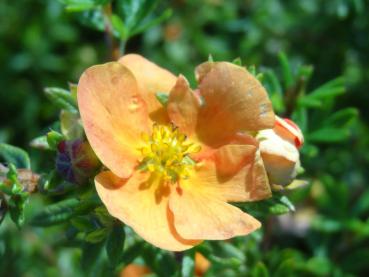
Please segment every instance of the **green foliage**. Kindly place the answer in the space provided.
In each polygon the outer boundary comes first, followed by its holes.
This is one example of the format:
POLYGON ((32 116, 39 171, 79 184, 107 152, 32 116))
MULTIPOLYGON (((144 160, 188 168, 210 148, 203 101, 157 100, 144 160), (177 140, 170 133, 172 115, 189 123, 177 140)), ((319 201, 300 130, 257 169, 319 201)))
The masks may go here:
POLYGON ((25 168, 29 169, 31 164, 29 156, 25 151, 17 147, 8 144, 2 143, 0 143, 0 157, 4 159, 4 161, 10 164, 14 164, 16 167, 21 168, 25 168))
POLYGON ((123 255, 123 250, 125 238, 125 232, 122 226, 116 224, 112 229, 109 234, 109 236, 106 243, 106 249, 107 255, 111 264, 112 268, 116 268, 119 263, 122 259, 123 255))
POLYGON ((76 100, 70 92, 70 91, 59 88, 45 88, 45 93, 48 97, 55 105, 61 109, 65 109, 66 111, 73 112, 77 112, 77 107, 76 100))
MULTIPOLYGON (((18 173, 16 168, 13 164, 9 164, 9 167, 5 180, 0 182, 0 192, 7 196, 6 198, 2 195, 2 206, 5 205, 7 206, 7 211, 9 211, 12 220, 19 228, 24 222, 24 210, 26 206, 29 196, 29 194, 22 185, 18 179, 18 173)), ((4 219, 2 214, 1 221, 4 219)))
MULTIPOLYGON (((369 78, 367 49, 369 28, 367 4, 362 0, 342 1, 307 0, 303 1, 185 1, 111 0, 13 1, 5 0, 0 3, 0 44, 2 117, 0 136, 0 157, 10 168, 1 179, 0 208, 0 276, 111 276, 130 263, 144 264, 150 268, 153 276, 192 276, 195 269, 194 252, 201 252, 212 264, 205 276, 364 276, 368 270, 367 262, 369 238, 369 190, 367 185, 369 156, 369 121, 367 85, 369 78), (226 60, 245 67, 262 82, 269 94, 278 115, 292 118, 304 131, 305 143, 300 153, 305 170, 300 178, 308 180, 274 193, 273 198, 263 201, 237 205, 260 220, 263 225, 260 231, 225 242, 205 242, 191 250, 179 255, 156 249, 142 241, 129 227, 119 225, 109 214, 96 196, 92 179, 83 188, 66 181, 54 170, 56 147, 61 140, 84 139, 76 103, 76 84, 64 89, 68 81, 76 82, 85 68, 111 59, 111 53, 117 50, 140 53, 178 74, 183 73, 195 87, 193 68, 201 62, 226 60), (25 191, 19 168, 30 168, 30 159, 25 151, 10 145, 19 145, 30 153, 33 169, 42 174, 37 187, 42 197, 25 191), (41 153, 27 149, 31 140, 31 146, 45 151, 41 153), (26 223, 28 227, 18 230, 10 220, 19 225, 26 223)), ((158 92, 157 98, 165 106, 167 102, 167 92, 158 92)))

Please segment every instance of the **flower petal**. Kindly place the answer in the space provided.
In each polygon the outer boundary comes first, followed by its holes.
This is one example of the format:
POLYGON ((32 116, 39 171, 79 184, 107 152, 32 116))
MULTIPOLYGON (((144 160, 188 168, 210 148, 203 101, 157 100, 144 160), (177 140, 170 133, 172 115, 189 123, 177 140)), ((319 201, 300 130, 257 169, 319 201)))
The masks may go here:
POLYGON ((214 156, 217 167, 217 172, 222 176, 232 176, 238 172, 242 168, 247 164, 249 164, 253 162, 255 155, 257 149, 255 144, 229 144, 222 146, 215 151, 214 156))
POLYGON ((203 164, 207 163, 206 166, 208 171, 207 175, 212 175, 211 168, 211 161, 214 161, 216 169, 217 181, 221 183, 218 187, 221 189, 221 194, 225 196, 226 201, 231 202, 240 202, 260 200, 271 197, 271 191, 267 175, 258 148, 260 143, 254 138, 245 134, 239 134, 231 140, 231 144, 224 145, 216 149, 211 149, 203 151, 195 156, 195 160, 203 164))
POLYGON ((156 93, 160 92, 165 93, 169 93, 169 92, 175 84, 177 79, 176 76, 171 73, 167 70, 160 67, 141 56, 136 54, 129 54, 122 57, 119 62, 127 67, 131 70, 135 77, 140 87, 142 97, 147 104, 149 115, 152 120, 158 123, 168 123, 169 121, 167 114, 165 110, 156 98, 156 93))
POLYGON ((262 158, 271 183, 278 185, 285 185, 289 184, 296 175, 296 171, 299 164, 299 153, 295 145, 276 134, 274 130, 263 130, 257 135, 261 139, 260 144, 260 149, 262 158))
POLYGON ((300 129, 292 120, 288 119, 287 118, 283 119, 277 116, 276 117, 276 124, 274 128, 274 131, 282 138, 288 141, 293 144, 298 148, 302 147, 302 146, 304 142, 304 138, 302 133, 300 129))
POLYGON ((189 136, 191 136, 196 128, 198 112, 200 107, 200 103, 198 99, 189 86, 188 82, 184 76, 180 75, 177 80, 176 84, 172 89, 169 96, 167 108, 168 114, 172 122, 184 133, 189 136))
POLYGON ((181 251, 192 247, 201 241, 188 240, 181 238, 174 230, 172 219, 168 214, 168 196, 170 192, 170 187, 159 186, 155 180, 150 179, 148 174, 139 172, 135 172, 132 177, 126 180, 118 178, 111 172, 107 171, 99 174, 95 179, 96 190, 111 215, 117 218, 134 229, 142 238, 156 246, 165 249, 173 251, 181 251))
POLYGON ((175 228, 182 237, 189 239, 205 239, 220 240, 232 238, 233 236, 245 235, 255 230, 260 227, 260 223, 254 218, 226 202, 227 195, 221 193, 232 189, 232 184, 219 184, 215 171, 215 166, 211 163, 207 163, 200 168, 196 173, 187 180, 181 180, 180 190, 173 191, 169 199, 169 209, 173 212, 175 228))
POLYGON ((272 109, 272 105, 265 90, 257 79, 244 68, 225 62, 220 62, 215 64, 205 65, 200 65, 200 69, 197 70, 200 81, 199 86, 200 95, 204 98, 205 104, 200 113, 197 131, 200 138, 206 143, 212 145, 219 145, 219 141, 223 141, 225 136, 244 130, 249 131, 255 131, 274 127, 274 114, 272 109))
POLYGON ((151 272, 150 268, 146 266, 137 264, 128 264, 127 266, 123 268, 119 275, 119 277, 141 277, 148 276, 151 272))
POLYGON ((255 155, 254 161, 246 171, 246 189, 249 193, 249 197, 248 201, 256 201, 264 199, 271 197, 272 193, 267 174, 264 164, 259 151, 257 151, 255 155))
POLYGON ((149 121, 145 104, 140 97, 138 87, 135 78, 127 68, 116 62, 112 62, 105 64, 91 67, 84 72, 79 81, 77 98, 82 120, 87 137, 93 149, 101 161, 116 174, 123 178, 129 177, 132 173, 133 168, 137 165, 138 150, 136 146, 142 132, 149 132, 149 121))

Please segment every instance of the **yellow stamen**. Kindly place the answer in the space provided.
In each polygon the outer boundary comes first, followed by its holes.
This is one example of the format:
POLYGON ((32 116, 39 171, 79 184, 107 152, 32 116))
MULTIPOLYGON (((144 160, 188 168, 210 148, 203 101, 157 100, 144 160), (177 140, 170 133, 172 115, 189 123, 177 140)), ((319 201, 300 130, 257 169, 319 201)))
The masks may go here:
POLYGON ((140 169, 151 172, 164 180, 174 183, 181 179, 188 178, 196 163, 190 158, 190 154, 199 152, 201 149, 200 145, 188 141, 185 135, 181 134, 174 126, 158 125, 154 124, 151 136, 144 134, 142 135, 143 145, 140 149, 143 157, 140 164, 140 169))

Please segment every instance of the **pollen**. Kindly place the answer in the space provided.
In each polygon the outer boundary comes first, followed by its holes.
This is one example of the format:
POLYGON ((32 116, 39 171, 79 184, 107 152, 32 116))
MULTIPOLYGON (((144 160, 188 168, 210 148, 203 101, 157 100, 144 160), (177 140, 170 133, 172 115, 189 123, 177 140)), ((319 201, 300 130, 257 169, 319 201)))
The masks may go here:
POLYGON ((140 170, 151 172, 154 176, 169 182, 175 183, 181 179, 185 179, 189 177, 193 169, 196 164, 194 160, 191 159, 190 155, 199 152, 201 148, 198 144, 189 141, 184 134, 180 133, 178 129, 171 125, 161 125, 155 124, 151 135, 146 134, 142 134, 143 145, 140 149, 143 158, 140 163, 139 168, 140 170))

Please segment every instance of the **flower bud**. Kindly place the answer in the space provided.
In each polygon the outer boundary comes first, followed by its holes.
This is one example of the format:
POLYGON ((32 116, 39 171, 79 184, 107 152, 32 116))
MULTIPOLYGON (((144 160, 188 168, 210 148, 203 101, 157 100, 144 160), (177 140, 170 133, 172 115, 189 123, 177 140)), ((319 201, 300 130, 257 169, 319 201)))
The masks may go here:
POLYGON ((296 176, 297 170, 300 166, 299 152, 298 149, 303 145, 303 136, 301 131, 296 124, 289 120, 276 117, 276 124, 274 128, 260 131, 257 137, 260 142, 260 149, 262 158, 271 184, 280 185, 287 185, 291 183, 296 176))
POLYGON ((100 162, 87 141, 83 141, 79 139, 75 140, 63 141, 59 143, 57 148, 56 167, 57 172, 66 180, 73 183, 82 184, 86 182, 90 177, 94 176, 96 172, 100 166, 100 162))

